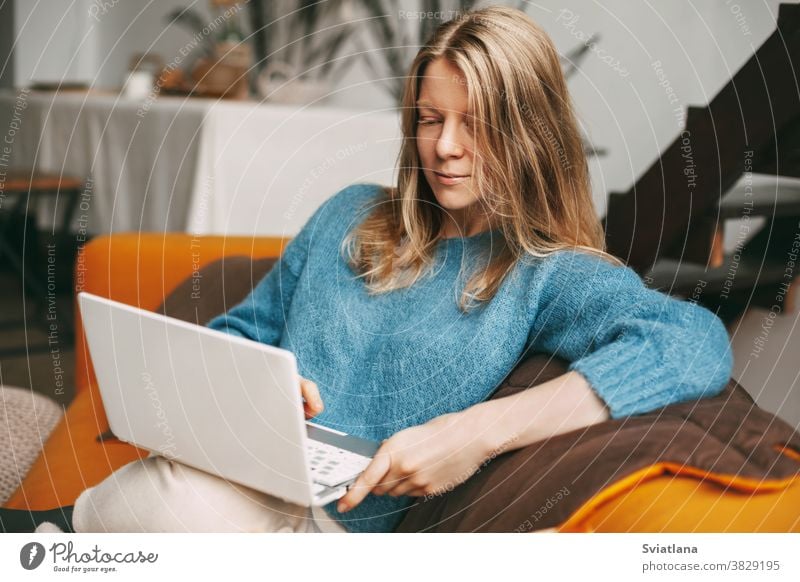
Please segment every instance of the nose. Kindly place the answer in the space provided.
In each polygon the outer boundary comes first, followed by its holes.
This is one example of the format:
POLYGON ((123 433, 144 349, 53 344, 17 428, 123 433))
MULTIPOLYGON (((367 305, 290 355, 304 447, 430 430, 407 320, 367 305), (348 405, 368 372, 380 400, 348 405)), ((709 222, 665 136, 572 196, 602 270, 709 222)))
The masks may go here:
POLYGON ((436 152, 438 157, 443 159, 447 158, 460 157, 464 154, 464 149, 461 143, 457 128, 455 123, 445 122, 442 127, 442 131, 437 140, 436 147, 436 152))

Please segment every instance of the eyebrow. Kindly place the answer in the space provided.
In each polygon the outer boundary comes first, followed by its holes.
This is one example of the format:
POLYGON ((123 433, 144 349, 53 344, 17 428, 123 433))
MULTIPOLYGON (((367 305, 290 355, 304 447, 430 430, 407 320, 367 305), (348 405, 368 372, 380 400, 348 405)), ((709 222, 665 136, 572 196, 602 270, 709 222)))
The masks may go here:
MULTIPOLYGON (((416 103, 417 107, 428 108, 436 111, 440 113, 442 112, 430 102, 426 100, 418 100, 416 103)), ((463 114, 471 118, 472 114, 468 111, 463 114)), ((449 111, 448 109, 444 111, 449 111)))

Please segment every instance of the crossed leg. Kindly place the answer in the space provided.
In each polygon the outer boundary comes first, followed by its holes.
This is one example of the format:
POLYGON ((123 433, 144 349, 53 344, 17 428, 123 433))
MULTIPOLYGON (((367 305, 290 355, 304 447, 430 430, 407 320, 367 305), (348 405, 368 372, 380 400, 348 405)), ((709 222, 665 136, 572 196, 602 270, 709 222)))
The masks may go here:
POLYGON ((317 532, 310 509, 290 503, 157 455, 152 454, 147 458, 135 461, 120 468, 99 484, 84 491, 76 500, 72 520, 75 532, 317 532))

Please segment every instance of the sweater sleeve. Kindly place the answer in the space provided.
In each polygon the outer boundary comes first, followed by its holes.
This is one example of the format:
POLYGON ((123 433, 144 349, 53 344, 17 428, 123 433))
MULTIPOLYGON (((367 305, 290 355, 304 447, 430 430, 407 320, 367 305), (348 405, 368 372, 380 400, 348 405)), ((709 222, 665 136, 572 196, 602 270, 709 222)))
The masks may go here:
POLYGON ((244 300, 226 312, 215 317, 206 324, 209 328, 275 346, 279 344, 283 332, 284 324, 301 269, 305 263, 307 248, 307 238, 302 230, 284 249, 282 255, 266 275, 253 289, 244 300))
POLYGON ((278 347, 282 336, 289 310, 298 280, 307 260, 310 242, 317 229, 323 228, 319 223, 324 208, 330 203, 332 199, 319 207, 296 236, 284 248, 282 254, 269 271, 242 302, 236 305, 226 312, 215 317, 205 325, 210 328, 278 347))
POLYGON ((528 348, 553 354, 570 361, 569 370, 579 371, 609 408, 613 419, 647 412, 677 402, 717 395, 725 387, 732 373, 733 357, 727 332, 721 320, 706 308, 648 288, 637 274, 628 267, 613 265, 605 260, 579 251, 558 251, 543 261, 544 279, 534 322, 528 338, 528 348))

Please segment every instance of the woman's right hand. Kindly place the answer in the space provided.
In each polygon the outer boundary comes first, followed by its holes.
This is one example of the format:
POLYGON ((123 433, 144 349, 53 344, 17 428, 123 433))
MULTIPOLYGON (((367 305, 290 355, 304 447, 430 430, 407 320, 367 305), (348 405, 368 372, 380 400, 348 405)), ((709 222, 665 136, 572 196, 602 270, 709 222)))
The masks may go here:
POLYGON ((298 375, 300 382, 301 390, 301 394, 304 400, 303 406, 306 419, 310 419, 319 414, 325 409, 316 383, 310 380, 298 375))

